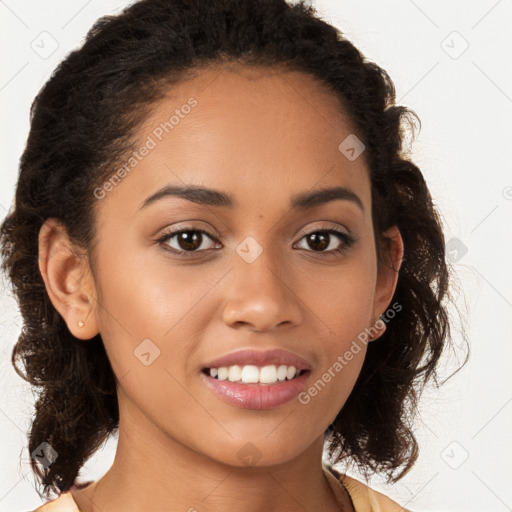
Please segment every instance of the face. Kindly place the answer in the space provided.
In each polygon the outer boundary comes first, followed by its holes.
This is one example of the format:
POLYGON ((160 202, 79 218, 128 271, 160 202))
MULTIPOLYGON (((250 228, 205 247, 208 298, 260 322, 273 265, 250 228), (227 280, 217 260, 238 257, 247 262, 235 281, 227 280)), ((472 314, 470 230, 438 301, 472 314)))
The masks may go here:
POLYGON ((264 466, 291 460, 321 438, 345 402, 363 365, 366 348, 362 343, 349 361, 339 362, 360 334, 384 312, 393 293, 394 279, 379 278, 371 214, 371 187, 364 155, 349 160, 338 147, 354 131, 338 100, 307 74, 264 69, 222 68, 206 70, 169 91, 137 133, 137 152, 117 177, 97 189, 97 242, 93 272, 96 305, 91 312, 117 377, 121 417, 143 418, 155 431, 197 453, 231 465, 246 465, 248 455, 264 466), (176 195, 177 188, 196 187, 212 190, 185 194, 176 195), (338 187, 338 191, 321 197, 315 192, 338 187))

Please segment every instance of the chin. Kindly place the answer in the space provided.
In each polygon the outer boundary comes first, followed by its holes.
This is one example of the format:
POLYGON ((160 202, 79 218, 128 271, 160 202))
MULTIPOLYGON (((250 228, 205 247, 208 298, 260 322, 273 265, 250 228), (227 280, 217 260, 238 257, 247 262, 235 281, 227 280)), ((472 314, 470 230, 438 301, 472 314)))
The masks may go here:
POLYGON ((241 468, 258 468, 276 466, 290 462, 298 457, 307 450, 310 445, 304 444, 304 437, 299 436, 300 438, 296 440, 275 435, 262 434, 260 431, 260 435, 256 437, 247 437, 235 439, 229 439, 229 446, 219 442, 215 444, 219 450, 211 455, 212 458, 229 466, 241 468))

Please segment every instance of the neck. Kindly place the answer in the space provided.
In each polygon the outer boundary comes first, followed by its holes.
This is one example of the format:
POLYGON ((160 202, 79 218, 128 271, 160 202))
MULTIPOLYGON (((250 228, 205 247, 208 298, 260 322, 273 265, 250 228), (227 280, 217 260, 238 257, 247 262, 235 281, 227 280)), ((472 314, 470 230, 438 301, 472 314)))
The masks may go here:
POLYGON ((121 414, 117 450, 113 465, 101 479, 82 490, 72 492, 81 512, 126 512, 146 510, 171 512, 178 511, 201 512, 209 510, 243 510, 247 512, 266 510, 312 510, 339 511, 340 507, 323 472, 322 465, 323 435, 303 452, 291 460, 272 466, 235 466, 226 464, 193 450, 170 437, 147 419, 135 418, 128 414, 121 414))

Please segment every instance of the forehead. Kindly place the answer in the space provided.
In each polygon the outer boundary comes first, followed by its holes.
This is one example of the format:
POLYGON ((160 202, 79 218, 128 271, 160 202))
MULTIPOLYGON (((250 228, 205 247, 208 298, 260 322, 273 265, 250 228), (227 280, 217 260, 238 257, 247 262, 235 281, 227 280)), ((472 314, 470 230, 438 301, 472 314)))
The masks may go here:
POLYGON ((122 208, 136 210, 156 189, 169 184, 191 184, 229 191, 240 199, 236 203, 249 207, 262 207, 262 201, 284 203, 291 197, 307 190, 336 186, 344 186, 354 191, 364 203, 369 203, 371 196, 369 179, 364 154, 354 160, 349 160, 340 149, 340 144, 354 136, 354 128, 339 99, 314 77, 303 72, 267 67, 249 68, 236 65, 224 65, 201 70, 185 81, 169 88, 165 98, 155 103, 150 114, 136 134, 134 148, 138 155, 127 167, 126 177, 109 195, 122 201, 122 208))

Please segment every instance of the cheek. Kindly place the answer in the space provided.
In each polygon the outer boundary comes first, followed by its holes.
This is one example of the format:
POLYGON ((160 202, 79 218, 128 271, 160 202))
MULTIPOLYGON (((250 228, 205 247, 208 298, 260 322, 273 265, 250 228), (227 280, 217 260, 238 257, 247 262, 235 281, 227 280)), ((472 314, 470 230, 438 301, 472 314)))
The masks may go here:
MULTIPOLYGON (((146 261, 132 257, 107 257, 104 252, 99 280, 101 285, 101 303, 99 309, 100 330, 108 356, 117 379, 120 404, 124 401, 125 413, 135 421, 146 422, 140 414, 165 430, 171 425, 176 438, 186 439, 190 430, 195 433, 195 427, 191 426, 192 419, 199 424, 207 422, 209 417, 199 402, 193 399, 194 390, 187 389, 187 374, 195 344, 201 339, 197 323, 199 317, 211 318, 211 315, 198 315, 199 307, 204 307, 200 300, 213 285, 202 279, 191 279, 191 270, 174 269, 171 274, 169 265, 146 261)), ((219 427, 212 423, 212 431, 219 427)))
POLYGON ((363 365, 367 347, 366 329, 370 326, 372 319, 376 274, 370 257, 361 256, 354 264, 338 268, 334 273, 327 275, 319 273, 310 283, 302 283, 303 290, 309 290, 305 296, 311 309, 315 315, 318 327, 318 343, 322 345, 321 363, 315 372, 304 394, 299 397, 299 402, 311 409, 312 414, 326 418, 326 426, 332 421, 344 404, 353 388, 363 365))
POLYGON ((367 348, 364 330, 368 327, 368 319, 371 313, 372 300, 368 290, 359 283, 360 286, 348 287, 336 294, 331 301, 318 299, 315 303, 323 321, 319 323, 329 326, 323 328, 324 335, 319 335, 317 341, 322 347, 322 353, 320 363, 312 374, 305 390, 298 397, 298 401, 308 413, 309 417, 315 417, 319 423, 323 422, 320 428, 324 430, 330 425, 344 405, 353 388, 362 368, 367 348))
POLYGON ((209 272, 207 280, 204 271, 192 266, 188 267, 170 263, 162 255, 154 256, 156 252, 152 248, 145 251, 148 255, 131 255, 130 249, 112 251, 110 246, 105 246, 99 277, 101 285, 101 301, 99 305, 100 327, 102 332, 119 333, 123 338, 130 337, 132 345, 146 338, 154 338, 155 344, 163 343, 177 331, 182 331, 189 323, 182 322, 195 308, 208 291, 215 283, 215 272, 209 272))
POLYGON ((98 280, 101 284, 101 303, 99 307, 99 325, 106 350, 115 374, 128 395, 143 408, 146 398, 145 393, 151 392, 154 404, 158 395, 164 404, 177 403, 180 410, 187 404, 193 409, 187 412, 201 415, 201 411, 195 410, 196 405, 183 390, 182 385, 187 385, 190 377, 196 370, 192 356, 205 338, 204 333, 212 320, 218 301, 212 301, 216 284, 226 273, 227 268, 171 264, 166 257, 151 249, 137 255, 127 247, 121 251, 122 239, 116 245, 104 246, 101 257, 102 267, 98 271, 98 280))
POLYGON ((298 292, 302 294, 304 301, 312 315, 312 319, 317 322, 328 346, 332 349, 343 349, 343 344, 357 336, 363 330, 369 326, 372 318, 376 278, 376 271, 371 261, 366 255, 358 255, 345 265, 341 265, 335 269, 331 269, 327 272, 318 271, 307 275, 300 283, 298 292))

